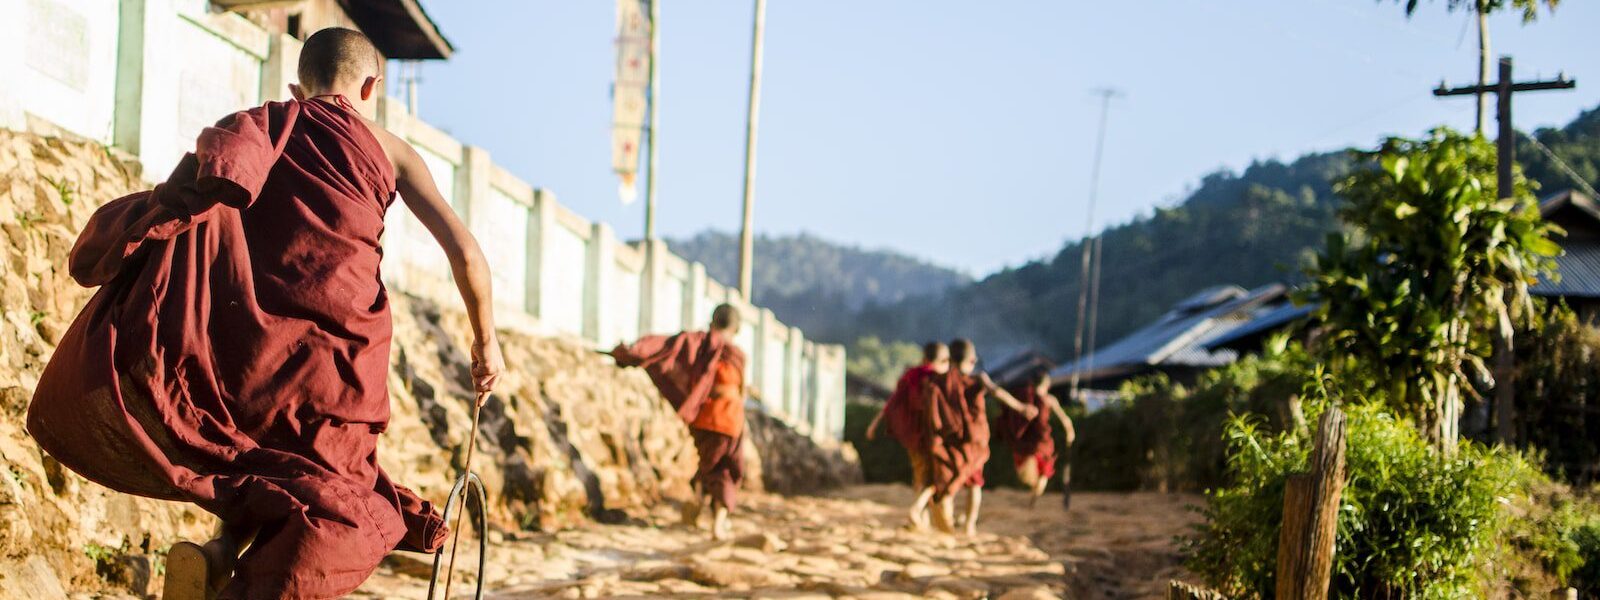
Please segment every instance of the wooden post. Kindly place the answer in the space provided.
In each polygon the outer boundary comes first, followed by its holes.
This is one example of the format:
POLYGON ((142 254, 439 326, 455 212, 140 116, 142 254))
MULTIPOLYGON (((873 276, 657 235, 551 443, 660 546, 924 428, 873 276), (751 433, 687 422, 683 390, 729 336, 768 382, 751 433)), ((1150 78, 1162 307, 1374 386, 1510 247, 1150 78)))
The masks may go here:
POLYGON ((1276 577, 1276 597, 1281 600, 1322 600, 1327 598, 1337 531, 1337 514, 1346 473, 1345 456, 1346 447, 1345 416, 1336 406, 1330 406, 1321 417, 1312 455, 1309 473, 1291 475, 1286 486, 1282 527, 1279 544, 1276 577))

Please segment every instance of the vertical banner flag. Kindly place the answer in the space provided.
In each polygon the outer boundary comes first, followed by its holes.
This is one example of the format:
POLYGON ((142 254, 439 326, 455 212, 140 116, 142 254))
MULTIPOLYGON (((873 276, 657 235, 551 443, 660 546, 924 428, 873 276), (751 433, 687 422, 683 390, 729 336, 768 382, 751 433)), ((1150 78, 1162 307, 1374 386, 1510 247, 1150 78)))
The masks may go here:
POLYGON ((640 145, 646 117, 647 98, 651 68, 650 42, 651 28, 655 25, 649 21, 649 4, 655 0, 618 0, 617 70, 613 87, 613 100, 614 106, 612 140, 613 169, 620 178, 619 192, 624 203, 631 203, 637 195, 635 181, 640 162, 640 145))

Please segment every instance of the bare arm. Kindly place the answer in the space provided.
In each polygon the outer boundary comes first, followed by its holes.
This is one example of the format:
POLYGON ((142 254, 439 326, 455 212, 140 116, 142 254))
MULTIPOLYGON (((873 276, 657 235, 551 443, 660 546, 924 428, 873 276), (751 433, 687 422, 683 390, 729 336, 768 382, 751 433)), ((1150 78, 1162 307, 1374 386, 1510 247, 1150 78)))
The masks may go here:
POLYGON ((886 413, 887 403, 885 403, 884 407, 880 408, 875 417, 869 425, 865 432, 865 436, 867 440, 871 441, 875 439, 877 435, 877 431, 886 413))
POLYGON ((996 398, 1012 410, 1031 418, 1037 415, 1037 409, 1023 404, 1007 391, 994 383, 987 373, 979 372, 978 377, 981 385, 996 398))
POLYGON ((491 391, 504 367, 493 321, 491 279, 486 260, 476 240, 442 196, 420 155, 408 143, 390 144, 390 151, 396 167, 397 189, 406 205, 438 242, 447 256, 454 279, 465 305, 475 339, 472 350, 474 385, 480 394, 491 391))
POLYGON ((1070 446, 1075 440, 1075 428, 1072 421, 1058 401, 1053 395, 1047 395, 1046 398, 1050 408, 1055 415, 1062 424, 1065 437, 1066 444, 1070 446))

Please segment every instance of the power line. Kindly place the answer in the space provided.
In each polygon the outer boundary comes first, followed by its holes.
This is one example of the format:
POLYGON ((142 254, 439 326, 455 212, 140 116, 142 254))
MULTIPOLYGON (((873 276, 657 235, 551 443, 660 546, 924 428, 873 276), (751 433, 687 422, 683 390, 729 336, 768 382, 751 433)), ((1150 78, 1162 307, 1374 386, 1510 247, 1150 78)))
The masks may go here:
MULTIPOLYGON (((1081 364, 1084 359, 1085 323, 1089 305, 1090 287, 1098 288, 1098 260, 1095 256, 1095 251, 1099 246, 1094 228, 1094 220, 1108 119, 1110 102, 1121 94, 1118 90, 1111 88, 1100 88, 1092 92, 1101 97, 1102 104, 1096 146, 1091 175, 1080 275, 1080 285, 1074 341, 1074 364, 1081 364)), ((1070 376, 1069 401, 1076 399, 1079 391, 1081 368, 1075 368, 1070 376)))
POLYGON ((1580 175, 1547 147, 1530 134, 1528 138, 1531 143, 1547 157, 1555 163, 1559 169, 1565 173, 1569 178, 1592 198, 1600 198, 1600 194, 1580 175))

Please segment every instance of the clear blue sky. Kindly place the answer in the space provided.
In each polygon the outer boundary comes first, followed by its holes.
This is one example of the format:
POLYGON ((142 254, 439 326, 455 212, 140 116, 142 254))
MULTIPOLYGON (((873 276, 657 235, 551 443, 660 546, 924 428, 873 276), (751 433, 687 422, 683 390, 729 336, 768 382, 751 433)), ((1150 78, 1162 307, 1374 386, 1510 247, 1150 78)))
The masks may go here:
MULTIPOLYGON (((1089 90, 1110 85, 1126 92, 1112 110, 1098 221, 1118 223, 1179 200, 1205 174, 1220 168, 1240 169, 1256 159, 1292 158, 1306 151, 1374 144, 1385 133, 1416 135, 1437 124, 1471 128, 1472 99, 1433 99, 1428 91, 1443 78, 1462 85, 1475 78, 1475 38, 1466 13, 1446 13, 1443 0, 1428 1, 1409 22, 1398 5, 1367 0, 1151 0, 1144 2, 771 0, 768 18, 755 219, 758 233, 809 232, 832 240, 903 251, 979 275, 1055 252, 1064 240, 1082 235, 1098 104, 1089 90)), ((622 206, 609 167, 610 86, 613 70, 614 3, 600 0, 424 1, 427 10, 459 50, 450 61, 423 66, 421 116, 471 145, 486 147, 497 162, 589 218, 607 221, 626 239, 642 235, 642 202, 622 206)), ((662 126, 659 229, 664 236, 685 236, 709 228, 736 232, 739 222, 751 0, 662 0, 662 126)), ((1515 54, 1519 79, 1565 71, 1579 81, 1579 90, 1517 96, 1518 129, 1561 124, 1600 101, 1600 5, 1570 0, 1553 16, 1524 27, 1513 15, 1492 20, 1493 51, 1515 54)))

